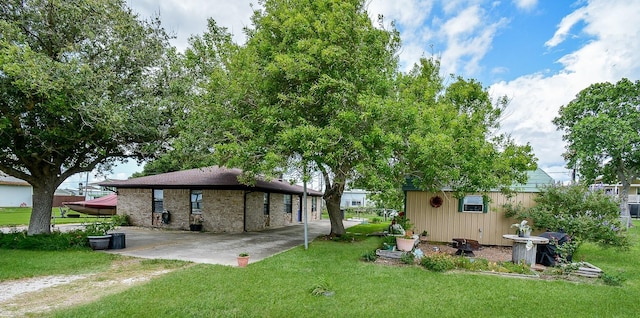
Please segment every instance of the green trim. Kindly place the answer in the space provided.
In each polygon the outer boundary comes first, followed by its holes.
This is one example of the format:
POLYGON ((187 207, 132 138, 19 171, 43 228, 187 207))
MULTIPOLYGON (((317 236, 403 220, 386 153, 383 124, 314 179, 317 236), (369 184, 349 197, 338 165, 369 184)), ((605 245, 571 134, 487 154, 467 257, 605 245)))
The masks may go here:
POLYGON ((483 196, 483 213, 488 213, 489 207, 489 200, 488 196, 484 195, 483 196))

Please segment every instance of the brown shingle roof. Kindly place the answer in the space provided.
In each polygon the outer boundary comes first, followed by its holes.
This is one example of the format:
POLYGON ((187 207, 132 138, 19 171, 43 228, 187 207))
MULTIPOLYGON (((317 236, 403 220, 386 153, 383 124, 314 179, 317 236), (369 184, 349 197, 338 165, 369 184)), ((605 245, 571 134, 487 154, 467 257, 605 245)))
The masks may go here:
MULTIPOLYGON (((256 181, 255 186, 250 186, 239 183, 237 177, 241 174, 242 170, 234 168, 232 169, 214 166, 210 167, 192 169, 149 176, 134 178, 126 180, 117 180, 97 183, 102 186, 121 188, 152 188, 175 189, 210 189, 233 190, 248 190, 284 193, 299 194, 303 194, 303 187, 278 180, 273 180, 269 182, 260 179, 256 181)), ((321 196, 323 192, 308 189, 307 194, 315 196, 321 196)))

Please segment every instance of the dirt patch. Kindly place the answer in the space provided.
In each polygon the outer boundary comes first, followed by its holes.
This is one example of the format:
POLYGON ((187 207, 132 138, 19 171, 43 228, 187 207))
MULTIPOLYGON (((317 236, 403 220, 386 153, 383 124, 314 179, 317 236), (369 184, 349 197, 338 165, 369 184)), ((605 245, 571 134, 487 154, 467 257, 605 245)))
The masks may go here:
POLYGON ((124 258, 113 262, 110 268, 106 271, 95 274, 48 276, 0 282, 0 317, 15 317, 30 316, 60 308, 75 306, 92 302, 102 297, 121 292, 131 287, 148 281, 155 277, 192 265, 191 263, 165 263, 161 262, 151 263, 142 259, 124 258))
MULTIPOLYGON (((511 261, 512 257, 512 247, 496 246, 483 246, 478 250, 473 252, 476 258, 486 259, 491 262, 500 262, 511 261)), ((439 243, 434 243, 420 242, 417 247, 419 249, 426 255, 428 255, 439 252, 442 253, 446 253, 453 256, 458 251, 451 244, 439 243)), ((377 258, 376 263, 388 265, 404 265, 399 259, 377 258)))

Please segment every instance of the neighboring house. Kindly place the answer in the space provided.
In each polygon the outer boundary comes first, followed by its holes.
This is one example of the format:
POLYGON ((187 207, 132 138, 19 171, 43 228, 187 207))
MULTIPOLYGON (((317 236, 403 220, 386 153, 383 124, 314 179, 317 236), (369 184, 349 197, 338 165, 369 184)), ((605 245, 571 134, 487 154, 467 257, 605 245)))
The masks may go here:
POLYGON ((371 206, 371 204, 368 200, 369 192, 365 190, 355 189, 350 190, 345 190, 342 196, 340 205, 341 209, 356 208, 362 208, 371 206))
MULTIPOLYGON (((204 231, 234 233, 246 231, 256 231, 284 226, 296 222, 302 221, 302 204, 303 187, 276 180, 269 182, 258 179, 253 187, 238 183, 237 177, 241 174, 241 170, 216 167, 207 167, 116 181, 98 183, 104 187, 116 188, 118 196, 117 215, 129 215, 132 225, 187 230, 191 224, 202 224, 204 231)), ((307 210, 308 221, 318 220, 320 216, 319 206, 322 193, 308 188, 307 193, 308 197, 307 210)))
MULTIPOLYGON (((636 179, 630 184, 630 188, 628 194, 628 201, 630 216, 638 218, 640 215, 640 180, 636 179)), ((594 184, 590 186, 590 189, 595 190, 603 190, 607 194, 617 197, 619 197, 619 195, 622 190, 622 183, 614 184, 604 184, 601 179, 597 179, 594 184)))
POLYGON ((521 204, 525 207, 531 207, 536 203, 532 200, 540 191, 540 187, 553 184, 554 180, 541 169, 528 172, 528 183, 512 186, 515 192, 510 198, 497 191, 488 192, 485 200, 482 194, 469 194, 460 199, 455 198, 450 190, 446 189, 436 193, 418 190, 410 184, 404 186, 406 215, 414 226, 414 233, 420 233, 426 229, 429 233, 429 240, 439 242, 451 242, 453 238, 460 238, 476 240, 482 245, 495 245, 510 246, 513 242, 502 238, 502 234, 514 234, 515 229, 509 228, 512 224, 518 222, 514 219, 505 217, 502 206, 506 203, 521 204))
POLYGON ((32 207, 32 199, 33 193, 31 185, 25 181, 8 175, 0 171, 0 207, 32 207))

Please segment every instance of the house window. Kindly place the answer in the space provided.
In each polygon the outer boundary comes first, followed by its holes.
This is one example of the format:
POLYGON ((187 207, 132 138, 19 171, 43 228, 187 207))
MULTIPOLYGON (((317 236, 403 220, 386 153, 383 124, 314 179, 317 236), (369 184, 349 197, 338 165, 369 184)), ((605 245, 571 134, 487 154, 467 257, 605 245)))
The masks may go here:
POLYGON ((487 200, 483 196, 479 195, 469 195, 459 200, 459 207, 458 212, 473 212, 488 213, 488 207, 487 200))
POLYGON ((290 194, 284 194, 284 212, 289 214, 292 213, 292 195, 290 194))
POLYGON ((269 215, 270 213, 270 208, 269 204, 270 200, 270 194, 268 193, 264 193, 263 198, 263 209, 264 215, 269 215))
POLYGON ((312 203, 311 210, 313 212, 317 211, 317 197, 312 197, 311 202, 312 203))
POLYGON ((361 206, 361 201, 357 200, 352 200, 351 205, 352 206, 361 206))
POLYGON ((152 212, 156 212, 160 213, 163 212, 163 190, 161 189, 153 189, 153 196, 152 200, 153 200, 152 212))
POLYGON ((202 203, 203 196, 203 191, 201 190, 191 190, 191 213, 194 214, 201 214, 202 212, 203 201, 202 203))

